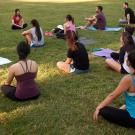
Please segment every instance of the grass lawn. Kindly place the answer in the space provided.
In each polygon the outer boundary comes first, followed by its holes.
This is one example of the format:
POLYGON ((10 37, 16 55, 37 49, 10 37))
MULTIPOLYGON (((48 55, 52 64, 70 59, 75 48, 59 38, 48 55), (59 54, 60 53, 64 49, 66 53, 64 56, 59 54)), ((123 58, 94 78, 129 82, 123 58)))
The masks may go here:
MULTIPOLYGON (((67 47, 65 42, 52 37, 46 39, 46 47, 32 50, 30 57, 38 62, 39 66, 39 71, 37 79, 42 95, 38 100, 19 103, 10 100, 6 98, 0 93, 0 135, 134 135, 135 133, 134 129, 127 129, 110 123, 101 118, 100 118, 98 122, 93 122, 92 117, 93 112, 98 103, 106 97, 106 95, 114 89, 122 76, 110 70, 106 69, 104 59, 96 57, 90 59, 91 67, 92 71, 87 74, 81 75, 72 75, 62 74, 56 67, 56 61, 63 60, 66 58, 66 53, 67 47)), ((46 30, 50 30, 59 24, 63 24, 65 15, 71 13, 74 17, 77 25, 82 25, 85 23, 83 18, 95 13, 95 6, 101 4, 104 8, 105 15, 107 16, 108 26, 117 26, 118 19, 120 18, 123 13, 122 4, 123 1, 119 0, 87 0, 87 2, 82 2, 82 0, 78 0, 80 3, 75 0, 73 4, 71 0, 67 4, 65 0, 56 0, 56 3, 52 0, 44 2, 42 0, 38 2, 32 2, 32 0, 0 0, 0 57, 4 57, 8 58, 14 62, 16 62, 18 58, 16 52, 16 46, 19 41, 24 39, 21 35, 21 31, 14 31, 10 30, 11 18, 15 8, 20 8, 23 14, 25 21, 29 23, 32 18, 38 19, 42 27, 46 30)), ((85 31, 79 30, 79 35, 94 39, 98 43, 86 47, 90 55, 93 48, 98 48, 102 47, 116 49, 116 50, 120 47, 119 40, 120 32, 89 31, 85 31)), ((7 76, 7 68, 9 65, 0 66, 0 83, 2 85, 7 76)), ((118 107, 123 104, 124 101, 122 96, 114 102, 113 105, 118 107)), ((130 7, 135 8, 135 0, 128 0, 130 7)))

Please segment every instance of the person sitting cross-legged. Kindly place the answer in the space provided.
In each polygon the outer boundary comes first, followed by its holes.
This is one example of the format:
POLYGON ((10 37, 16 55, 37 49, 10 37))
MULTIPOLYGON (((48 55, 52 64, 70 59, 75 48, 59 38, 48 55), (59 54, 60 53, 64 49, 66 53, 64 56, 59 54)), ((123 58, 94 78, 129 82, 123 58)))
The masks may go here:
POLYGON ((102 30, 104 30, 106 26, 106 19, 103 12, 103 7, 101 6, 97 6, 96 9, 96 15, 92 16, 93 17, 85 18, 85 20, 89 23, 85 26, 83 27, 86 28, 90 26, 92 26, 97 29, 102 30))
POLYGON ((77 74, 81 73, 85 73, 89 71, 89 63, 88 54, 84 46, 80 43, 76 41, 75 37, 76 37, 74 32, 73 32, 69 30, 66 33, 66 39, 68 46, 67 57, 66 61, 63 61, 57 62, 57 67, 61 70, 67 73, 73 73, 77 74))
POLYGON ((101 116, 110 122, 123 126, 129 128, 135 128, 135 51, 129 52, 127 62, 130 69, 131 74, 129 75, 125 75, 121 80, 118 85, 113 92, 112 92, 97 106, 95 111, 93 115, 93 119, 95 120, 99 120, 98 119, 99 114, 101 116), (122 94, 124 94, 125 98, 125 105, 121 105, 123 106, 119 108, 109 106, 112 102, 122 94))
POLYGON ((39 97, 40 93, 39 89, 36 82, 35 83, 35 79, 37 75, 38 70, 38 66, 36 62, 32 60, 28 59, 28 55, 30 54, 30 47, 26 42, 22 41, 17 46, 17 51, 19 58, 18 62, 10 66, 8 72, 8 76, 6 80, 4 85, 1 86, 1 90, 4 95, 9 98, 16 101, 24 101, 32 99, 35 99, 39 97), (16 81, 16 87, 10 85, 15 77, 16 81))
POLYGON ((127 55, 133 50, 135 50, 135 45, 133 40, 132 35, 127 32, 123 32, 120 38, 121 43, 121 47, 120 48, 119 53, 114 53, 116 52, 111 53, 111 55, 113 59, 108 58, 107 60, 106 58, 106 63, 108 67, 109 67, 113 70, 120 73, 125 74, 130 73, 129 67, 126 61, 127 59, 127 55))
POLYGON ((22 16, 20 12, 20 9, 15 9, 15 14, 12 18, 12 24, 11 28, 14 30, 21 29, 23 29, 27 27, 27 23, 24 23, 23 17, 22 16))
POLYGON ((125 14, 123 18, 119 20, 119 24, 135 24, 135 16, 134 12, 130 7, 129 9, 129 5, 128 2, 124 2, 123 5, 124 11, 125 9, 125 14))
POLYGON ((43 31, 38 22, 36 19, 32 19, 34 20, 31 20, 32 28, 30 28, 30 29, 23 32, 22 31, 22 35, 26 38, 26 40, 31 47, 40 47, 44 46, 45 42, 43 31))

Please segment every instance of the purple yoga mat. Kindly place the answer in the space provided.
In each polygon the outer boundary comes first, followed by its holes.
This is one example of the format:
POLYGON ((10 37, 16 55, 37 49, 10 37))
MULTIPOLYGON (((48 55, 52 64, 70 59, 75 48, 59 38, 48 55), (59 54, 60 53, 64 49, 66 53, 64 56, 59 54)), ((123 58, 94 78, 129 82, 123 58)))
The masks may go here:
POLYGON ((109 55, 113 52, 115 52, 115 51, 107 48, 105 49, 103 48, 102 50, 93 52, 92 54, 95 54, 93 55, 103 57, 107 58, 111 58, 111 55, 109 55))

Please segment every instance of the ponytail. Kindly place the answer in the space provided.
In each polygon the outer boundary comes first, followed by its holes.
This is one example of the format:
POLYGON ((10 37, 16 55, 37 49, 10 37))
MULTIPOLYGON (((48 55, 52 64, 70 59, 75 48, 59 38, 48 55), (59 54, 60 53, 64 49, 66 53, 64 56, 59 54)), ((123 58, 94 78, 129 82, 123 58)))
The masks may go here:
POLYGON ((31 22, 31 24, 35 27, 36 31, 36 35, 38 39, 39 42, 42 38, 42 36, 39 23, 38 22, 36 19, 33 19, 31 22))
POLYGON ((72 21, 73 25, 74 23, 74 19, 69 13, 66 17, 66 20, 71 21, 72 21))

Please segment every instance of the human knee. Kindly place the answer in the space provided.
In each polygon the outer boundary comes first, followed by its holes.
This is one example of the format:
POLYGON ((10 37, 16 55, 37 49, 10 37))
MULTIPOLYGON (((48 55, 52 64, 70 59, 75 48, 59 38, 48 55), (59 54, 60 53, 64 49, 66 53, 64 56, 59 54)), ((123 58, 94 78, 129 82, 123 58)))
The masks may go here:
POLYGON ((106 59, 105 62, 108 66, 109 65, 111 61, 110 59, 106 59))
POLYGON ((57 62, 57 67, 60 68, 62 67, 62 62, 57 62))
POLYGON ((109 106, 106 106, 101 109, 100 110, 99 114, 102 115, 107 114, 109 112, 110 108, 109 106))

